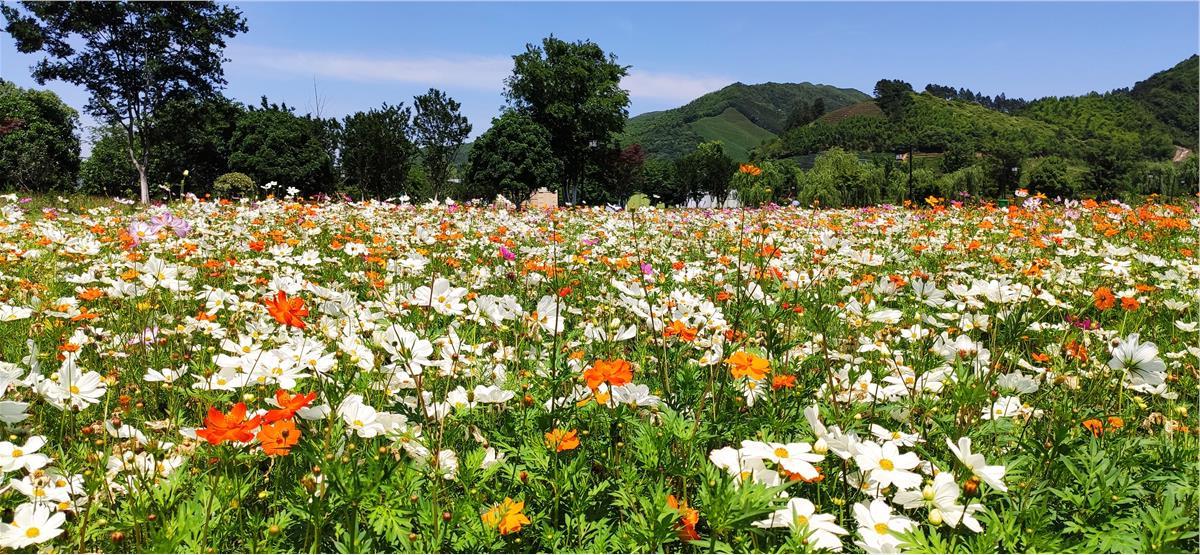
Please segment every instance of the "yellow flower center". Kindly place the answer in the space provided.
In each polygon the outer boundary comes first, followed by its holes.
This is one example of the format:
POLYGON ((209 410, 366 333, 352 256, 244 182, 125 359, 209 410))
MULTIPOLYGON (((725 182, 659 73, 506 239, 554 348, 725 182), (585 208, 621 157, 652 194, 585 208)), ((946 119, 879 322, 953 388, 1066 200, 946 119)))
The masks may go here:
POLYGON ((874 525, 874 529, 878 534, 883 535, 889 533, 889 528, 887 523, 878 523, 874 525))
POLYGON ((879 467, 884 470, 889 471, 894 470, 894 463, 889 459, 881 459, 879 462, 879 467))
POLYGON ((40 530, 36 527, 29 527, 25 533, 26 537, 30 538, 34 538, 40 536, 40 530))
POLYGON ((789 456, 787 449, 781 447, 774 450, 774 455, 778 458, 788 458, 789 456))
POLYGON ((23 450, 19 449, 14 449, 12 452, 12 457, 15 458, 23 456, 23 450))
POLYGON ((355 427, 360 427, 364 426, 364 425, 363 421, 356 419, 353 423, 355 427))
POLYGON ((796 527, 803 527, 808 525, 809 519, 806 515, 796 515, 794 520, 796 527))
POLYGON ((33 490, 33 493, 35 497, 44 497, 46 496, 46 492, 44 488, 37 488, 33 490))
POLYGON ((69 387, 71 394, 76 394, 76 395, 80 393, 80 389, 77 386, 73 385, 69 387))

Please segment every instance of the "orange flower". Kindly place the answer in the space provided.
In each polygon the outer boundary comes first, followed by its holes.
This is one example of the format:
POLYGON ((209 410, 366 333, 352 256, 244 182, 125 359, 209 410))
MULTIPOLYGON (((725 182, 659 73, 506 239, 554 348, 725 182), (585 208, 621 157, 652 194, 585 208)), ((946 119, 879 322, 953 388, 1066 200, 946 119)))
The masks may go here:
POLYGON ((778 374, 772 377, 772 389, 776 390, 783 389, 790 389, 795 387, 796 383, 796 378, 794 375, 778 374))
POLYGON ((770 366, 767 360, 752 354, 742 351, 738 351, 724 361, 731 366, 731 371, 734 378, 749 377, 755 381, 764 379, 770 366))
POLYGON ((590 389, 596 390, 602 382, 613 386, 627 385, 632 379, 631 363, 621 359, 614 360, 597 360, 583 375, 590 389))
POLYGON ((683 341, 690 342, 694 340, 698 332, 698 328, 688 328, 683 321, 675 320, 664 329, 663 336, 667 338, 677 336, 683 341))
POLYGON ((1111 289, 1107 287, 1099 287, 1093 292, 1094 306, 1099 310, 1104 311, 1113 308, 1116 299, 1111 289))
POLYGON ((1082 422, 1083 427, 1097 437, 1103 433, 1103 425, 1100 420, 1096 419, 1089 419, 1082 422))
POLYGON ((568 431, 556 428, 554 430, 545 434, 547 446, 558 452, 566 451, 576 449, 580 444, 576 430, 570 430, 568 431))
POLYGON ((1110 431, 1119 429, 1124 426, 1124 421, 1121 417, 1115 416, 1111 416, 1106 419, 1110 431))
POLYGON ((100 289, 93 287, 84 290, 77 295, 81 300, 88 301, 92 301, 104 296, 105 293, 100 289))
POLYGON ((1082 363, 1086 363, 1088 360, 1088 355, 1086 346, 1073 340, 1067 342, 1064 348, 1069 356, 1078 360, 1082 363))
POLYGON ((205 422, 205 428, 196 430, 197 436, 206 440, 213 445, 217 445, 226 441, 233 441, 243 443, 250 441, 254 438, 253 430, 261 424, 259 416, 246 421, 247 407, 244 403, 239 402, 233 406, 229 413, 223 414, 214 407, 209 407, 205 422))
POLYGON ((283 420, 288 420, 292 419, 297 411, 309 405, 316 397, 316 392, 312 392, 307 394, 292 394, 282 389, 278 389, 274 397, 281 408, 268 411, 264 416, 264 422, 271 423, 283 420))
POLYGON ((1121 297, 1121 306, 1123 310, 1130 311, 1136 311, 1140 306, 1140 304, 1135 297, 1121 297))
POLYGON ((268 298, 264 300, 270 314, 278 323, 289 326, 304 329, 306 325, 302 318, 309 314, 308 309, 304 307, 304 300, 301 298, 288 298, 285 292, 279 291, 274 298, 268 298))
POLYGON ((289 454, 292 447, 298 443, 301 434, 292 420, 282 420, 263 425, 257 436, 262 446, 264 453, 270 456, 289 454))
POLYGON ((752 176, 758 176, 763 172, 760 168, 752 164, 740 164, 739 169, 739 173, 746 174, 752 176))
POLYGON ((501 535, 506 535, 519 532, 522 526, 531 522, 523 512, 524 501, 515 501, 510 498, 506 497, 504 501, 485 512, 481 518, 485 525, 497 528, 501 535))
POLYGON ((688 506, 687 502, 679 502, 674 495, 668 495, 667 502, 669 507, 676 510, 680 516, 679 521, 676 526, 678 536, 681 541, 692 541, 699 540, 700 537, 695 528, 698 523, 699 517, 699 511, 688 506))

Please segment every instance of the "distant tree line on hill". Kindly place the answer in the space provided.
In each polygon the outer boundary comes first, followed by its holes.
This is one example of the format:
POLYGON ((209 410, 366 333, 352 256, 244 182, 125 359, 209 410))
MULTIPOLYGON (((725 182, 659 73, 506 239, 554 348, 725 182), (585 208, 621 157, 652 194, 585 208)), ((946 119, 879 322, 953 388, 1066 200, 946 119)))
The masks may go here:
POLYGON ((472 128, 455 100, 436 88, 405 102, 389 103, 339 119, 297 112, 292 106, 263 99, 249 106, 221 96, 224 40, 247 30, 239 10, 217 3, 26 3, 0 5, 0 10, 20 52, 45 54, 32 73, 39 83, 57 79, 81 86, 90 94, 85 110, 103 124, 93 132, 91 154, 81 162, 77 113, 51 92, 25 89, 0 79, 0 188, 33 192, 70 191, 151 199, 188 193, 229 197, 260 196, 269 184, 304 195, 343 194, 356 198, 493 198, 499 193, 518 203, 539 187, 557 191, 563 203, 623 203, 637 192, 666 204, 679 204, 708 195, 725 200, 734 189, 745 202, 812 202, 834 206, 961 195, 998 197, 1022 186, 1048 195, 1113 197, 1141 194, 1185 194, 1196 191, 1196 157, 1172 162, 1180 146, 1196 150, 1197 60, 1195 56, 1130 88, 1101 94, 1026 101, 930 83, 920 95, 904 80, 879 80, 870 110, 853 110, 862 93, 810 85, 733 85, 679 110, 708 114, 731 107, 781 136, 751 151, 752 172, 740 171, 720 142, 702 142, 670 159, 651 156, 639 145, 619 142, 628 120, 629 94, 619 86, 629 69, 591 41, 568 42, 551 36, 513 56, 514 70, 504 82, 506 105, 472 146, 464 164, 455 163, 472 128), (826 97, 844 114, 827 118, 826 97))

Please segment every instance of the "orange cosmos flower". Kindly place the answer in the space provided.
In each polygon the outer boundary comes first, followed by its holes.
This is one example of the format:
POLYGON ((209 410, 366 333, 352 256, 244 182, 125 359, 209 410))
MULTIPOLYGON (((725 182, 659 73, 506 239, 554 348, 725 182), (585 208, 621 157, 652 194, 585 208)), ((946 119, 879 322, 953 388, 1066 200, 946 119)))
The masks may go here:
POLYGON ((268 298, 264 300, 270 314, 279 323, 288 326, 304 329, 306 325, 302 318, 309 314, 308 309, 304 307, 304 300, 301 298, 288 298, 285 292, 279 291, 274 298, 268 298))
POLYGON ((104 296, 105 293, 100 289, 93 287, 84 290, 77 295, 81 300, 88 301, 92 301, 104 296))
POLYGON ((778 374, 772 377, 772 389, 776 390, 783 389, 790 389, 795 387, 796 383, 796 378, 794 375, 778 374))
POLYGON ((597 360, 583 375, 590 389, 596 390, 602 382, 614 386, 626 385, 633 379, 630 362, 620 359, 615 360, 597 360))
POLYGON ((1119 429, 1124 426, 1124 421, 1122 417, 1116 416, 1111 416, 1106 419, 1106 421, 1110 431, 1119 429))
POLYGON ((292 447, 297 444, 300 438, 300 433, 295 424, 292 420, 281 420, 264 425, 259 432, 257 437, 261 443, 264 453, 270 456, 283 455, 289 454, 292 447))
POLYGON ((1090 432, 1096 437, 1100 436, 1103 432, 1103 425, 1100 420, 1096 419, 1088 419, 1082 422, 1082 426, 1090 432))
POLYGON ((288 420, 292 419, 297 411, 309 405, 316 397, 316 392, 312 392, 307 394, 292 394, 282 389, 278 389, 274 397, 281 408, 268 411, 264 416, 264 422, 269 423, 284 420, 288 420))
POLYGON ((681 541, 690 541, 699 540, 700 537, 695 528, 698 523, 699 517, 699 511, 693 508, 689 507, 687 503, 678 501, 674 495, 668 495, 667 502, 669 507, 676 510, 680 516, 679 521, 676 525, 678 536, 681 541))
POLYGON ((1140 306, 1140 304, 1135 297, 1121 297, 1121 306, 1123 310, 1130 311, 1136 311, 1140 306))
POLYGON ((752 176, 758 176, 763 172, 760 168, 752 164, 740 164, 739 169, 739 173, 746 174, 752 176))
POLYGON ((558 452, 566 451, 576 449, 580 444, 576 430, 564 430, 557 428, 545 434, 547 446, 558 452))
POLYGON ((731 366, 731 371, 734 378, 749 377, 755 381, 764 379, 770 366, 767 360, 744 351, 739 351, 724 361, 731 366))
POLYGON ((1107 287, 1099 287, 1093 292, 1094 306, 1099 310, 1104 311, 1113 308, 1116 299, 1111 289, 1107 287))
POLYGON ((663 336, 667 338, 677 336, 683 341, 690 342, 694 340, 698 332, 698 328, 688 328, 682 321, 676 320, 667 326, 663 332, 663 336))
POLYGON ((497 528, 501 535, 506 535, 519 532, 522 526, 531 522, 523 512, 524 501, 515 501, 510 498, 506 497, 504 501, 490 509, 481 516, 482 520, 486 526, 497 528))
POLYGON ((245 403, 238 402, 226 415, 212 407, 209 408, 205 421, 205 428, 196 430, 196 435, 213 445, 217 445, 226 441, 233 441, 243 443, 250 441, 255 437, 253 430, 261 424, 259 416, 246 421, 247 408, 245 403))

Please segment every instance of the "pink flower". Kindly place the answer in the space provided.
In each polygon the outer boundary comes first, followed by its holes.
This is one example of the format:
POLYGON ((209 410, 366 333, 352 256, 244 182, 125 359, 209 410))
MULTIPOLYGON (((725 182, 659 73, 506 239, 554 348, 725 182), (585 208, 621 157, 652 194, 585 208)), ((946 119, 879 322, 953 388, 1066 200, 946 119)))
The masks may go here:
POLYGON ((499 248, 500 255, 506 260, 509 261, 515 260, 516 256, 514 253, 504 246, 502 244, 499 248))

